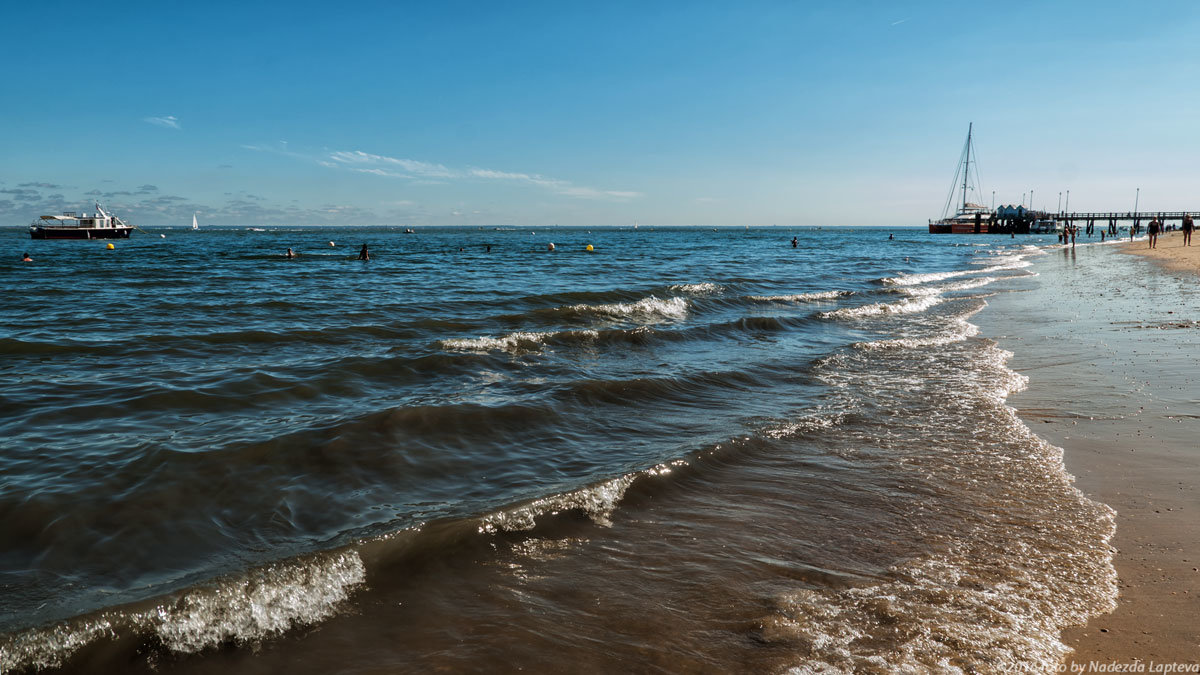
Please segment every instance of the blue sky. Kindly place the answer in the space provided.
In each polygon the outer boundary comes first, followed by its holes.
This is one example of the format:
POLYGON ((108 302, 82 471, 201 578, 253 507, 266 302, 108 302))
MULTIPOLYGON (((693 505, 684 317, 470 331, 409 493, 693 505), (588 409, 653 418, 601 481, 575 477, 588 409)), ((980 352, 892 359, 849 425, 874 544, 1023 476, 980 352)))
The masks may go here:
POLYGON ((1067 189, 1072 210, 1130 210, 1138 187, 1142 209, 1200 209, 1194 164, 1200 153, 1199 5, 1189 2, 1101 3, 700 2, 508 3, 114 3, 4 3, 3 81, 0 110, 0 225, 23 225, 41 213, 84 209, 96 197, 137 225, 186 224, 195 210, 204 224, 575 225, 919 225, 940 214, 969 121, 975 124, 983 202, 1016 203, 1032 189, 1036 207, 1053 209, 1067 189))

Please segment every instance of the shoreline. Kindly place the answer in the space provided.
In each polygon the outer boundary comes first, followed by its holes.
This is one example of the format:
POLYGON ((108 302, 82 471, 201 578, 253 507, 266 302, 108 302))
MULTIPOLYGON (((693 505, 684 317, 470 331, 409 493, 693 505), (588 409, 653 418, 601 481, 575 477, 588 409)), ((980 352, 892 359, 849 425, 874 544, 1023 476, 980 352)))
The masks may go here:
POLYGON ((1160 236, 1158 249, 1149 249, 1144 239, 1115 246, 1084 246, 1074 249, 1052 249, 1037 263, 1040 274, 1027 290, 1046 302, 1033 309, 1027 299, 997 300, 1002 321, 983 320, 1002 347, 1014 353, 1009 367, 1030 377, 1029 388, 1012 396, 1009 403, 1033 431, 1064 450, 1064 462, 1083 494, 1116 510, 1117 531, 1111 542, 1120 587, 1115 610, 1063 631, 1062 641, 1074 650, 1063 659, 1066 672, 1089 672, 1108 664, 1200 664, 1200 627, 1193 621, 1200 613, 1200 398, 1200 262, 1200 244, 1184 249, 1180 232, 1160 236))

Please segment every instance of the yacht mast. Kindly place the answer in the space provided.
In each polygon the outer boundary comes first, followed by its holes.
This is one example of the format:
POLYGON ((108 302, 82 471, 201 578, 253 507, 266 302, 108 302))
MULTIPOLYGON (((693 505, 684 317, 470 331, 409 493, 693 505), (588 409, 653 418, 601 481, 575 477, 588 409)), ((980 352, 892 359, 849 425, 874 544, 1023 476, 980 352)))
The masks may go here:
POLYGON ((969 173, 970 155, 971 141, 973 126, 973 121, 969 125, 969 130, 966 145, 966 149, 963 174, 962 199, 962 208, 960 212, 965 210, 967 202, 967 190, 969 179, 969 173))

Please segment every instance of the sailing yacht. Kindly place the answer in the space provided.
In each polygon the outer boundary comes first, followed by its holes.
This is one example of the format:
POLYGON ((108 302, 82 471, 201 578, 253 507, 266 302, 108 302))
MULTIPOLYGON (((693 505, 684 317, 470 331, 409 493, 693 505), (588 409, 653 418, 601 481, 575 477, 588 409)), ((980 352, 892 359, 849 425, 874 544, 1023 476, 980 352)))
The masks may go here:
MULTIPOLYGON (((978 190, 977 185, 971 181, 971 156, 973 149, 973 122, 969 126, 967 139, 952 183, 951 192, 947 199, 942 218, 936 221, 929 220, 929 233, 971 234, 987 233, 994 216, 988 207, 968 201, 968 190, 978 190), (956 213, 952 216, 948 215, 951 200, 958 188, 960 175, 962 180, 961 187, 961 200, 958 204, 956 213)), ((975 180, 979 179, 976 173, 975 180)))
POLYGON ((192 225, 192 230, 199 230, 198 225, 197 216, 195 212, 194 211, 192 225))

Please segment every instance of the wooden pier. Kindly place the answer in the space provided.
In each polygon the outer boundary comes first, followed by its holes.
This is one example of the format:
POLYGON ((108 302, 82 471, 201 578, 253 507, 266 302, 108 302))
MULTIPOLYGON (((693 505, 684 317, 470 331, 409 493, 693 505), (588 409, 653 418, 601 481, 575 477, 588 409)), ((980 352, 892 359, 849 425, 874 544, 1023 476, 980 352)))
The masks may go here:
POLYGON ((1191 211, 1155 212, 1140 211, 1123 213, 1113 212, 1077 212, 1053 214, 1049 216, 1060 222, 1074 223, 1083 221, 1089 224, 1130 221, 1136 224, 1156 218, 1163 224, 1173 220, 1182 222, 1185 216, 1192 214, 1200 214, 1200 211, 1191 211))
POLYGON ((1165 228, 1172 220, 1181 225, 1185 217, 1194 214, 1200 215, 1200 211, 1075 212, 1062 212, 1026 211, 1022 209, 1017 213, 996 211, 989 214, 975 213, 973 219, 948 222, 930 223, 930 233, 963 234, 1026 234, 1053 233, 1061 230, 1063 225, 1076 226, 1091 232, 1100 227, 1113 236, 1121 229, 1117 224, 1126 223, 1136 231, 1140 231, 1150 220, 1157 219, 1165 228))

